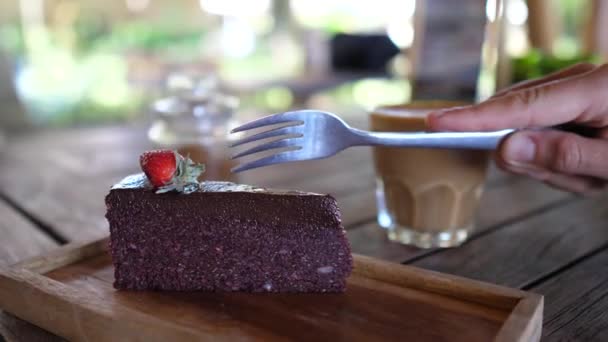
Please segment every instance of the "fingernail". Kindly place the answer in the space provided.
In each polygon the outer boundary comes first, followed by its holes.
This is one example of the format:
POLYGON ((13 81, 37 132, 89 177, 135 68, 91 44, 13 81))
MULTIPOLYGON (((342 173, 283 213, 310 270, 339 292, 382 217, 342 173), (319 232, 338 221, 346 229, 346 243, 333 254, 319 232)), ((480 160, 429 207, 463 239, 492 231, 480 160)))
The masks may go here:
POLYGON ((446 111, 444 110, 437 110, 432 112, 427 115, 427 119, 434 118, 434 119, 437 118, 441 117, 446 111))
POLYGON ((585 197, 596 198, 601 196, 605 194, 606 192, 606 188, 604 185, 602 188, 596 189, 591 190, 583 195, 585 195, 585 197))
POLYGON ((521 134, 515 134, 507 140, 504 152, 504 158, 508 163, 515 164, 530 164, 535 158, 536 149, 536 145, 534 141, 529 137, 525 135, 521 134))
POLYGON ((437 119, 443 114, 440 112, 430 112, 425 118, 425 126, 430 129, 430 130, 435 131, 441 130, 441 128, 437 123, 437 119))
POLYGON ((451 107, 440 109, 431 112, 426 116, 429 117, 438 118, 442 116, 447 113, 451 113, 468 107, 470 106, 458 106, 454 107, 451 107))
POLYGON ((550 174, 545 171, 542 171, 534 169, 530 169, 532 170, 527 170, 526 173, 529 176, 537 180, 544 181, 548 179, 549 175, 550 174))

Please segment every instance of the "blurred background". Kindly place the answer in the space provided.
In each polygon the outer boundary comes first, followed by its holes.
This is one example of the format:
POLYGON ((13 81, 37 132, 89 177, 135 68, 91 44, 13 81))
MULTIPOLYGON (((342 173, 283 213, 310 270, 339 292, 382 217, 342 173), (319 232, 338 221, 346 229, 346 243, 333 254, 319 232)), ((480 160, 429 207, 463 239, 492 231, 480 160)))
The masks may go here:
POLYGON ((413 97, 436 98, 483 99, 499 88, 520 80, 536 77, 581 60, 600 62, 608 56, 608 3, 600 0, 469 0, 463 1, 427 0, 106 0, 2 0, 0 5, 0 124, 5 132, 30 128, 151 123, 155 117, 191 109, 179 107, 184 103, 210 103, 243 119, 294 108, 316 108, 365 116, 365 110, 377 105, 405 102, 413 97))

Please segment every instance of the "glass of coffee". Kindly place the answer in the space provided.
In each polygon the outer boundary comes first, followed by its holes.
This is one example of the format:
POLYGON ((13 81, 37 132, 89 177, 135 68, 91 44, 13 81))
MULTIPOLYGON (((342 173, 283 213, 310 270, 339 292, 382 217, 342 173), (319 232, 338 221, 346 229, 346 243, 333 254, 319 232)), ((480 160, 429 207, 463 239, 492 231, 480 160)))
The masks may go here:
MULTIPOLYGON (((473 150, 414 148, 374 147, 373 151, 377 181, 377 191, 378 221, 381 227, 386 228, 390 240, 423 248, 459 246, 469 237, 475 225, 475 216, 482 193, 490 156, 487 151, 473 150)), ((458 106, 466 103, 451 101, 417 101, 404 105, 379 107, 370 114, 370 126, 373 131, 392 132, 427 131, 426 115, 436 109, 458 106)))

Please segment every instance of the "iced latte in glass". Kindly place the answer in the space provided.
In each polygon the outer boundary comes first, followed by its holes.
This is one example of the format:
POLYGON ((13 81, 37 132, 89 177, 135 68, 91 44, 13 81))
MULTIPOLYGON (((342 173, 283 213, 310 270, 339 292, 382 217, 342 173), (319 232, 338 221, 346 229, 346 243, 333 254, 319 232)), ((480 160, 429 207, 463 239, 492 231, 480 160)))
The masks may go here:
MULTIPOLYGON (((471 150, 377 147, 373 151, 377 178, 378 223, 388 231, 388 235, 391 240, 424 248, 457 246, 465 241, 475 227, 475 215, 482 193, 488 165, 489 155, 487 151, 471 150)), ((426 131, 426 115, 433 110, 467 104, 447 101, 421 101, 405 105, 381 107, 373 111, 370 116, 371 129, 375 131, 391 132, 426 131)))

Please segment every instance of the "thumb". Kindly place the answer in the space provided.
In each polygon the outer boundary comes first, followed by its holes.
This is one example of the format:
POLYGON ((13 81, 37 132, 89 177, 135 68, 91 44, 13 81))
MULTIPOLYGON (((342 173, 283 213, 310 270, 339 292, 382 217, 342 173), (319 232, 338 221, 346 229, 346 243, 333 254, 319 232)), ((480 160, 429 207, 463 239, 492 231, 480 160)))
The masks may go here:
POLYGON ((564 174, 589 176, 608 179, 608 141, 604 140, 587 138, 571 133, 547 130, 545 131, 520 131, 509 136, 501 145, 499 149, 499 157, 507 167, 547 170, 564 174))

